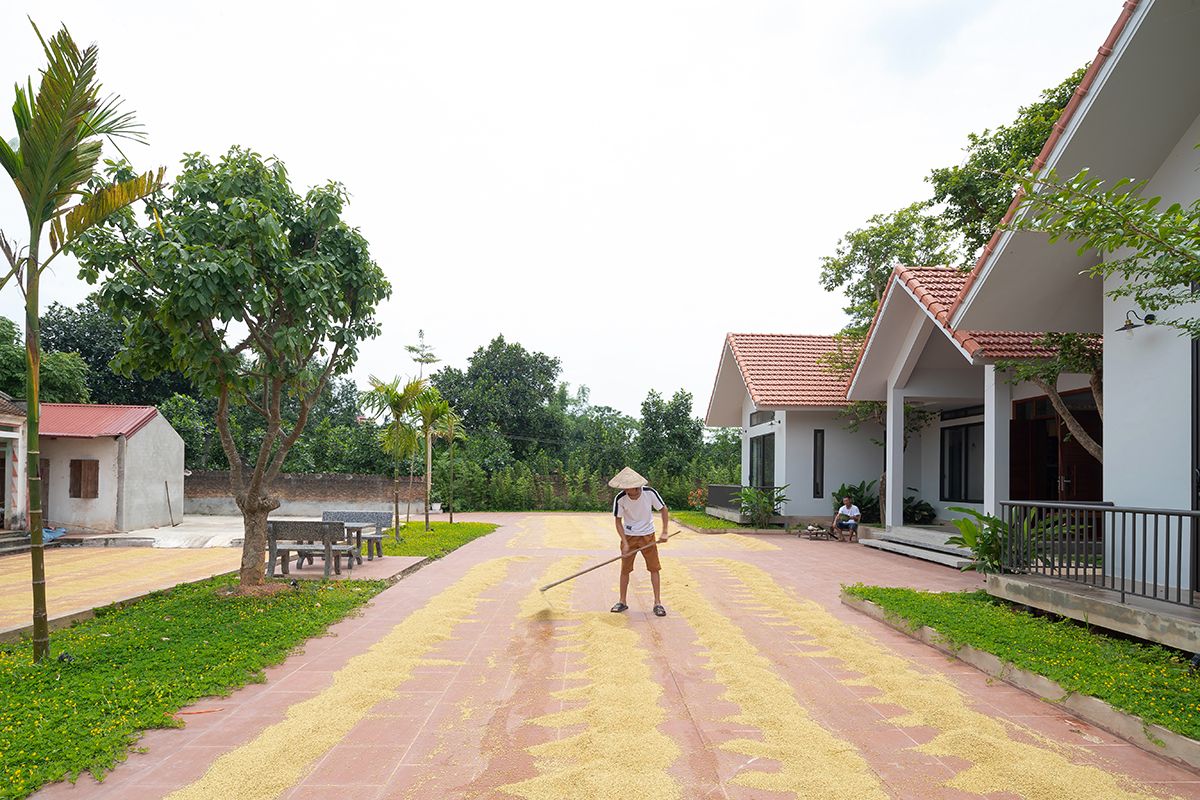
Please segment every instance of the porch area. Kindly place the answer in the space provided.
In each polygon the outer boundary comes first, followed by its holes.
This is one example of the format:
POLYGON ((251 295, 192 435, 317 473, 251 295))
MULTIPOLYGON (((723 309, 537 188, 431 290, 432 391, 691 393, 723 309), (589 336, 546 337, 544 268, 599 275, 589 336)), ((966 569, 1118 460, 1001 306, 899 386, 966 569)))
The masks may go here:
POLYGON ((988 592, 994 596, 1192 653, 1200 652, 1200 608, 1196 592, 1200 511, 1127 507, 1105 504, 1007 501, 1000 504, 1000 516, 1005 526, 1000 555, 1003 573, 988 576, 988 592))

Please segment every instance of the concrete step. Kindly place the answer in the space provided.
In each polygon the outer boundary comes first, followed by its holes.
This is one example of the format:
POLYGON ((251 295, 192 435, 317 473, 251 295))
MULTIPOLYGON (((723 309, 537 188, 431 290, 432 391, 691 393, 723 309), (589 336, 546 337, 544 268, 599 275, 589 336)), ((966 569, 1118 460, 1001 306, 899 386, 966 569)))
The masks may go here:
POLYGON ((33 549, 27 540, 25 543, 17 543, 0 545, 0 556, 23 554, 31 551, 33 549))
POLYGON ((876 538, 859 540, 861 545, 895 553, 959 569, 971 563, 972 559, 939 551, 876 538))
POLYGON ((946 540, 954 533, 936 529, 925 529, 910 527, 894 527, 887 530, 875 530, 872 534, 873 539, 893 542, 899 544, 930 550, 971 559, 971 553, 968 549, 947 544, 946 540))

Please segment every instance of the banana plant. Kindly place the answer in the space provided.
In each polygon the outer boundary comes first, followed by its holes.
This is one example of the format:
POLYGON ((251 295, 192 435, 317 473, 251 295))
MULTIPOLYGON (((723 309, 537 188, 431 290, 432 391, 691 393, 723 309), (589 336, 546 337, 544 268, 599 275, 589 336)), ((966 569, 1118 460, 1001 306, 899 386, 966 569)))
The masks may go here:
POLYGON ((91 227, 162 188, 163 168, 90 191, 88 184, 96 175, 104 142, 122 139, 143 142, 146 136, 131 112, 122 111, 120 98, 113 95, 102 98, 97 74, 98 50, 95 44, 80 50, 65 26, 47 40, 33 24, 47 61, 36 94, 31 80, 16 86, 13 112, 17 137, 7 142, 0 140, 0 164, 13 182, 26 212, 28 237, 23 247, 12 237, 0 231, 0 249, 8 261, 8 270, 0 279, 0 288, 14 281, 25 296, 28 505, 32 549, 33 647, 35 661, 50 655, 45 585, 42 492, 39 472, 40 276, 58 255, 66 251, 91 227), (43 238, 48 239, 48 249, 43 250, 43 238))

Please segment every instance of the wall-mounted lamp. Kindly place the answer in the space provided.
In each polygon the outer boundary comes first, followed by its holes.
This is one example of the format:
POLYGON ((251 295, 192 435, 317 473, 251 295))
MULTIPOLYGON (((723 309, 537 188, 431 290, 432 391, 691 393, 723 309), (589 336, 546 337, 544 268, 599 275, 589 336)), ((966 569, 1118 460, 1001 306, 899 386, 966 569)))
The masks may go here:
POLYGON ((1126 319, 1124 323, 1120 328, 1116 329, 1116 332, 1123 332, 1130 333, 1135 329, 1144 325, 1153 325, 1156 321, 1156 315, 1152 313, 1148 313, 1144 317, 1139 315, 1134 310, 1129 310, 1126 315, 1126 319), (1134 322, 1132 318, 1136 318, 1139 322, 1134 322))

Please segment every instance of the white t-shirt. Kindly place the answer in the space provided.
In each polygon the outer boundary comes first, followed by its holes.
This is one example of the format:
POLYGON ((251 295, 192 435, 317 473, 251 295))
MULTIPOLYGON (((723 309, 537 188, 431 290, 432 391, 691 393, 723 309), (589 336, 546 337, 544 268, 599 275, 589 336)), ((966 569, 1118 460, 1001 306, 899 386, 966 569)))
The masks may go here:
POLYGON ((633 500, 623 489, 613 500, 613 513, 615 517, 621 518, 625 533, 631 536, 653 535, 655 531, 653 523, 653 513, 666 506, 656 489, 643 487, 638 498, 633 500))
POLYGON ((843 506, 839 508, 838 512, 844 517, 856 519, 862 515, 859 509, 856 505, 851 504, 849 507, 843 506))

